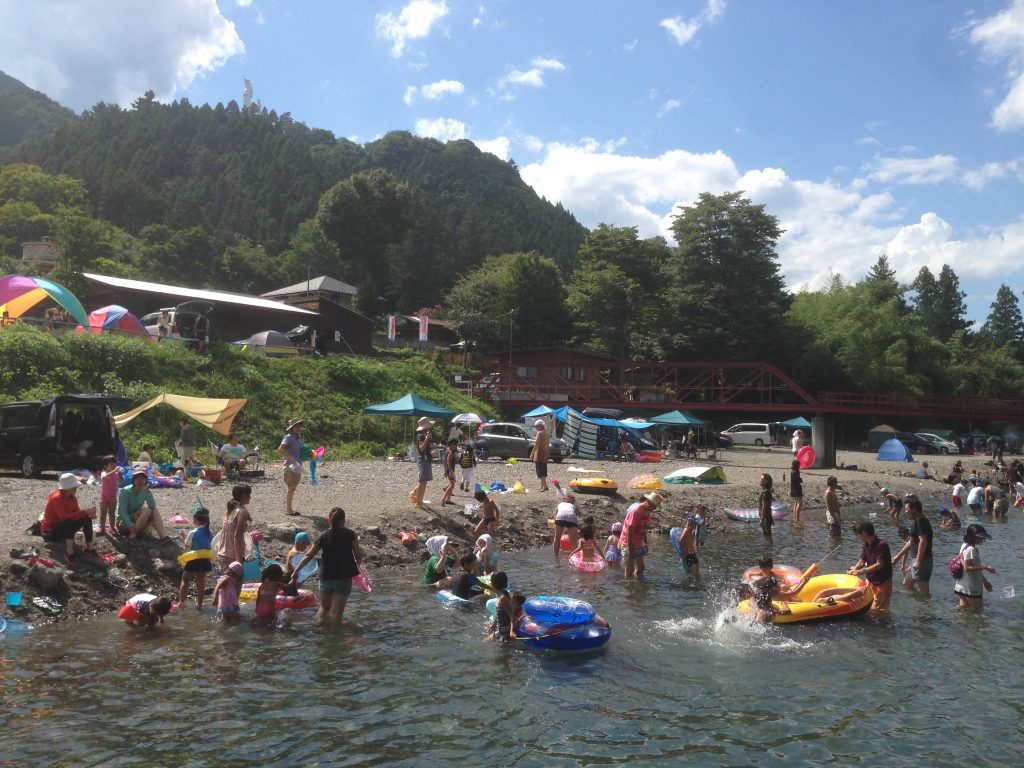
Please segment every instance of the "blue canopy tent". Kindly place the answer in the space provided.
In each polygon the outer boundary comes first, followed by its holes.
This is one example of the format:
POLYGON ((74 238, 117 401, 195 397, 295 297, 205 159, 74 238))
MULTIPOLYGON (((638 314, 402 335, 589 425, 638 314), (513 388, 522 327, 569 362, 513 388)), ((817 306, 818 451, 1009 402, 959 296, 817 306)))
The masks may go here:
POLYGON ((812 428, 812 423, 803 417, 795 417, 795 418, 784 421, 779 424, 785 427, 795 429, 812 428))
POLYGON ((385 403, 377 404, 366 407, 361 411, 365 415, 392 416, 412 416, 445 417, 454 415, 455 411, 443 407, 432 403, 412 393, 407 394, 395 400, 385 403))
POLYGON ((915 460, 907 446, 896 438, 892 438, 883 443, 879 449, 876 460, 883 461, 915 462, 915 460))
POLYGON ((703 425, 705 422, 691 414, 677 410, 674 410, 651 418, 649 421, 655 424, 666 426, 694 426, 703 425))
POLYGON ((552 415, 556 413, 555 409, 553 409, 545 405, 541 405, 523 414, 522 418, 525 419, 545 416, 552 415))

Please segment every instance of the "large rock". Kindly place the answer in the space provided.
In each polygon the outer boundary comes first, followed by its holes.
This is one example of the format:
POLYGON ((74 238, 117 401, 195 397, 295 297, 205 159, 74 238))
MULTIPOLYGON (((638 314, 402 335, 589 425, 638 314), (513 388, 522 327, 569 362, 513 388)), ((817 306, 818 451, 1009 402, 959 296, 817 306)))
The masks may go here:
POLYGON ((65 593, 69 590, 65 572, 61 569, 47 567, 37 563, 29 568, 27 576, 28 581, 42 591, 50 594, 65 593))
POLYGON ((153 567, 159 572, 169 576, 173 576, 180 575, 182 568, 175 560, 166 560, 158 558, 153 561, 153 567))
POLYGON ((303 529, 299 526, 293 523, 275 523, 267 526, 267 533, 271 538, 291 544, 294 540, 297 533, 301 532, 303 529))

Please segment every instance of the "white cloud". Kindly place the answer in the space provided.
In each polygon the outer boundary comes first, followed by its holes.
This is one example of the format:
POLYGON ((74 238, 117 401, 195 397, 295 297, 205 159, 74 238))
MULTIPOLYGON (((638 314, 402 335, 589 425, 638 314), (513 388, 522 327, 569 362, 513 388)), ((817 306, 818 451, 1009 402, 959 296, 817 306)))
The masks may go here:
POLYGON ((949 155, 935 155, 929 158, 877 157, 868 166, 868 179, 885 183, 908 184, 937 184, 956 178, 959 172, 957 158, 949 155))
POLYGON ((438 100, 447 95, 462 95, 465 91, 465 87, 461 82, 453 80, 441 80, 436 82, 419 86, 408 86, 404 92, 403 100, 406 105, 411 105, 415 100, 419 96, 432 101, 438 100))
POLYGON ((240 7, 244 8, 251 7, 253 0, 236 0, 236 4, 240 7))
POLYGON ((392 42, 391 54, 396 57, 402 56, 409 41, 427 37, 435 23, 448 14, 449 9, 444 0, 411 0, 400 12, 397 17, 391 13, 376 14, 377 35, 392 42))
POLYGON ((659 119, 670 112, 675 110, 681 107, 681 102, 676 99, 669 99, 663 103, 656 114, 659 119))
POLYGON ((700 14, 690 19, 685 19, 681 16, 664 19, 658 24, 668 31, 678 45, 682 46, 692 41, 703 26, 713 23, 725 12, 725 0, 708 0, 707 5, 700 14))
POLYGON ((503 160, 508 160, 511 142, 509 138, 505 137, 498 137, 491 140, 474 140, 474 142, 481 151, 490 153, 503 160))
POLYGON ((415 123, 415 133, 420 136, 438 139, 443 142, 468 138, 468 134, 464 123, 455 118, 418 119, 415 123))
POLYGON ((479 28, 483 23, 483 18, 486 14, 486 9, 484 5, 481 4, 477 6, 476 14, 473 18, 471 23, 473 28, 479 28))
POLYGON ((865 136, 867 137, 862 137, 855 140, 855 144, 863 146, 877 146, 879 143, 878 139, 872 136, 865 136))
POLYGON ((536 88, 544 87, 545 83, 544 77, 547 71, 563 71, 567 67, 558 59, 542 57, 535 57, 531 62, 531 68, 527 70, 511 69, 509 74, 499 80, 497 88, 498 94, 505 99, 514 98, 514 89, 518 86, 526 86, 536 88))
POLYGON ((200 76, 219 69, 228 59, 246 50, 232 22, 222 15, 215 0, 179 0, 173 3, 140 3, 129 0, 111 0, 93 5, 75 2, 26 3, 19 0, 0 0, 0 69, 72 108, 83 109, 101 101, 126 105, 150 89, 162 100, 170 99, 200 76))
POLYGON ((638 226, 641 236, 661 235, 671 239, 671 225, 678 206, 693 204, 702 192, 717 194, 737 190, 778 218, 784 233, 777 246, 783 273, 790 288, 824 286, 835 272, 858 280, 880 254, 887 254, 900 280, 911 281, 923 265, 937 272, 947 263, 960 274, 990 278, 1018 269, 1020 252, 1024 252, 1024 219, 987 232, 959 232, 935 210, 907 213, 888 190, 872 190, 872 181, 861 177, 846 184, 790 178, 782 168, 741 169, 722 151, 699 153, 675 150, 651 157, 621 154, 622 140, 605 144, 590 139, 577 144, 548 143, 540 160, 522 167, 522 177, 543 197, 568 207, 585 226, 592 227, 601 222, 623 226, 638 226))
POLYGON ((1007 76, 1010 83, 1008 93, 992 112, 992 124, 999 130, 1011 130, 1024 128, 1024 0, 1013 0, 1009 7, 997 14, 969 26, 969 40, 981 48, 984 55, 994 60, 1006 62, 1007 76))

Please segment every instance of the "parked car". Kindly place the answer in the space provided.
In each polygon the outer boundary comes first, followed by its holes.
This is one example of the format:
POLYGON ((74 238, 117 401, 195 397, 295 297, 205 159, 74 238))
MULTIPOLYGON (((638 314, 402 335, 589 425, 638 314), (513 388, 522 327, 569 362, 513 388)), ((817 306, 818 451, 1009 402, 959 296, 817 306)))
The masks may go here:
POLYGON ((777 444, 778 426, 767 423, 751 423, 747 422, 734 425, 725 430, 725 434, 733 440, 734 444, 741 445, 769 446, 777 444))
MULTIPOLYGON (((530 453, 536 439, 537 430, 534 426, 515 423, 499 423, 480 424, 474 445, 478 458, 485 459, 491 457, 506 458, 529 458, 530 453)), ((551 462, 560 463, 565 458, 570 456, 571 448, 558 437, 549 436, 550 458, 551 462)))
POLYGON ((958 444, 934 434, 928 433, 914 433, 919 437, 925 441, 930 445, 934 452, 945 455, 950 454, 956 454, 960 452, 960 448, 958 444))
POLYGON ((939 450, 933 444, 917 434, 901 431, 897 431, 893 436, 909 448, 911 452, 926 453, 935 453, 939 450))
POLYGON ((204 310, 208 312, 213 309, 213 305, 208 302, 196 301, 188 301, 180 304, 175 307, 166 307, 147 314, 140 318, 140 322, 155 340, 160 337, 158 323, 162 312, 168 312, 171 324, 169 339, 189 343, 195 340, 195 325, 198 318, 204 310))
POLYGON ((127 402, 124 398, 99 394, 76 394, 60 396, 40 401, 19 401, 0 406, 0 467, 19 469, 25 477, 32 477, 44 470, 67 470, 81 468, 98 471, 103 456, 117 453, 117 433, 113 424, 112 407, 127 402))

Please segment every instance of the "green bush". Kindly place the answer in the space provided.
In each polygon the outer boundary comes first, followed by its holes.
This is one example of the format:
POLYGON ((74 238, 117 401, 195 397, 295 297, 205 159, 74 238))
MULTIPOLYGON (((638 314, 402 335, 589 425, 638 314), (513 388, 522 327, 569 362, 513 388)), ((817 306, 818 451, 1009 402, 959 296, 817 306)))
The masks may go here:
MULTIPOLYGON (((105 392, 126 397, 136 406, 162 392, 204 397, 249 399, 232 424, 248 448, 260 447, 265 457, 273 458, 289 417, 305 418, 307 442, 326 445, 328 459, 365 458, 402 450, 411 438, 412 418, 362 416, 362 407, 394 399, 410 391, 444 407, 494 416, 493 410, 450 387, 440 370, 425 354, 405 352, 379 359, 334 355, 319 360, 303 357, 276 359, 245 352, 229 344, 212 344, 207 355, 198 355, 180 345, 158 343, 107 334, 67 334, 58 339, 36 327, 16 323, 0 331, 0 400, 35 399, 77 392, 105 392)), ((155 459, 171 460, 181 413, 168 407, 157 407, 142 414, 121 430, 131 457, 148 441, 157 446, 155 459)), ((226 439, 213 431, 200 428, 200 451, 226 439)))

